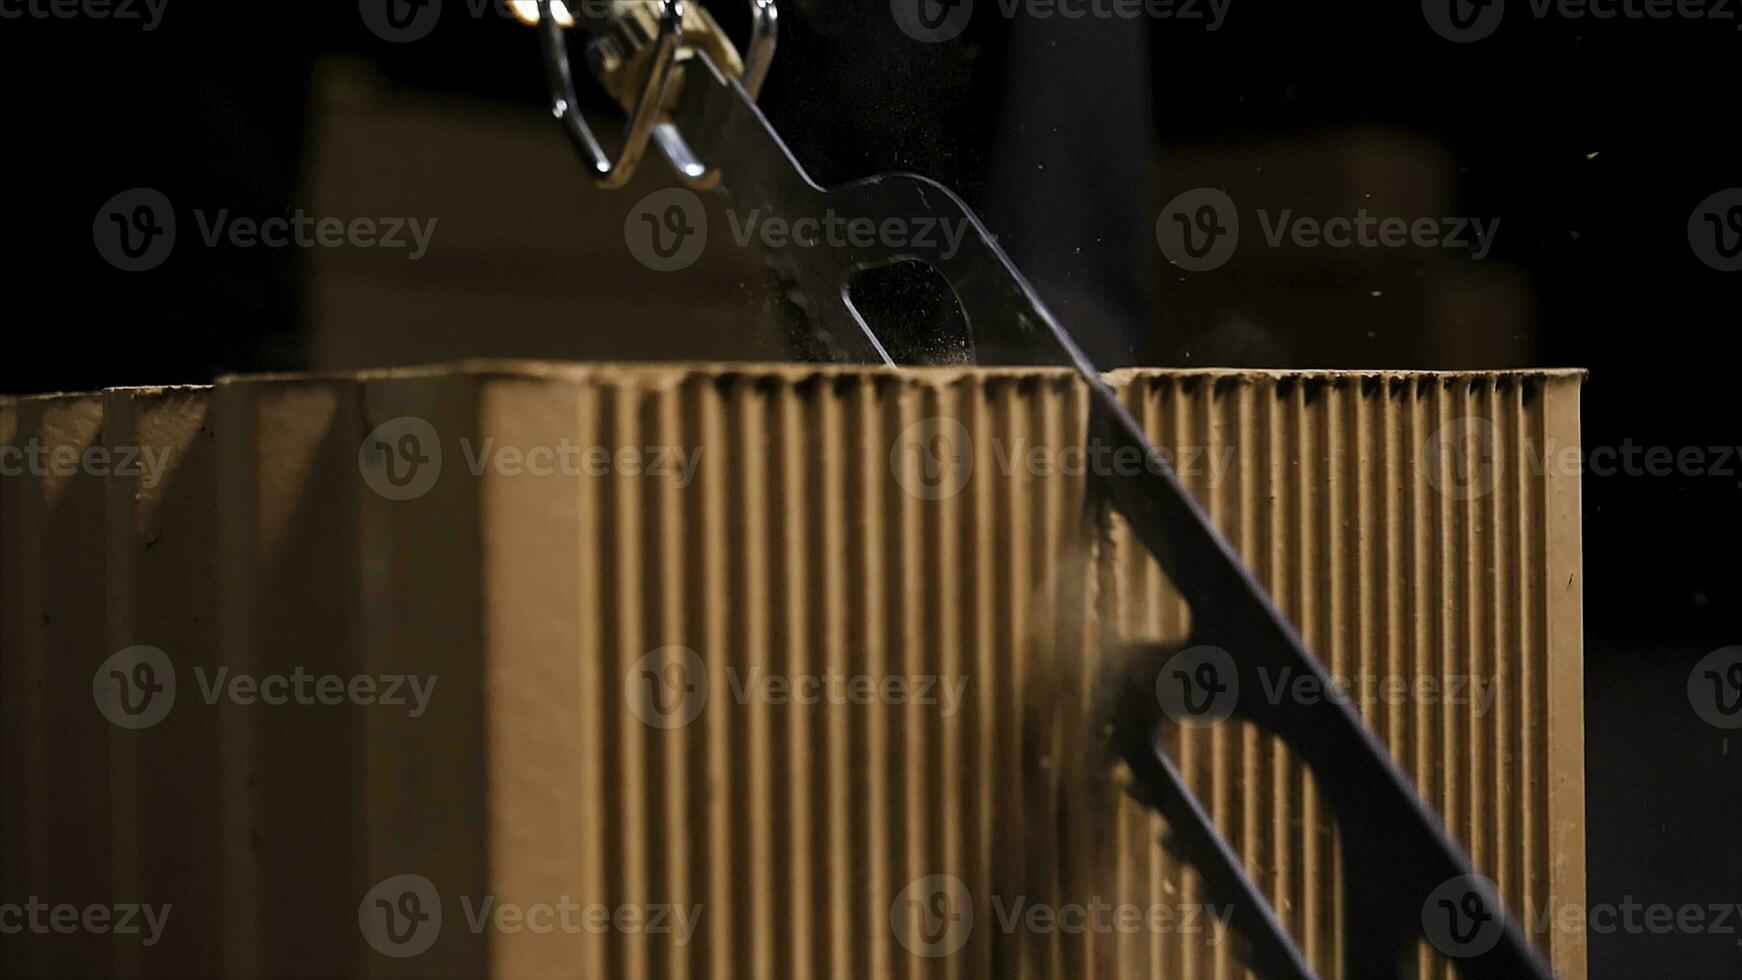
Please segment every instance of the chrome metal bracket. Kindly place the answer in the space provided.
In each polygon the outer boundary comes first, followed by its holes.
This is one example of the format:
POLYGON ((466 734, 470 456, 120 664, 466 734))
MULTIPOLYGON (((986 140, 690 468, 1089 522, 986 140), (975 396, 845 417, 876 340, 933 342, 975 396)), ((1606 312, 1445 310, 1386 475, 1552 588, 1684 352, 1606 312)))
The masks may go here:
POLYGON ((629 114, 623 145, 615 161, 608 156, 582 112, 565 34, 576 22, 555 7, 561 0, 537 0, 537 22, 553 113, 603 189, 626 187, 637 171, 650 140, 656 143, 681 180, 696 190, 716 187, 719 173, 700 161, 666 113, 681 91, 683 64, 701 56, 727 68, 754 100, 766 78, 777 46, 778 16, 775 0, 750 0, 752 23, 747 55, 743 59, 702 8, 685 0, 614 0, 608 32, 595 37, 589 46, 590 67, 629 114))

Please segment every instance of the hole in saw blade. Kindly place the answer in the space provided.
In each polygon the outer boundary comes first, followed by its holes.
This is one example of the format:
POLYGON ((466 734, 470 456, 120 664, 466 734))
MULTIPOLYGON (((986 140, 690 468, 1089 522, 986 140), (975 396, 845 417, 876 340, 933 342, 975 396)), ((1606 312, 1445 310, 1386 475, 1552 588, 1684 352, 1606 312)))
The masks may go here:
POLYGON ((860 270, 848 287, 846 298, 858 317, 895 363, 905 365, 971 363, 974 357, 967 318, 948 280, 935 267, 917 259, 904 259, 889 264, 860 270))

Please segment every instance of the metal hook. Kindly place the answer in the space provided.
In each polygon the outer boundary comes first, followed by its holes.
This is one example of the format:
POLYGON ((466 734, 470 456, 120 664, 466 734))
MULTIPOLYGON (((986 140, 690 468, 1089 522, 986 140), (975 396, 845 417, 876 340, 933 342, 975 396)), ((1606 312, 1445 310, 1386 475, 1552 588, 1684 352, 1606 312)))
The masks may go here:
POLYGON ((773 60, 778 38, 778 12, 775 0, 750 0, 752 11, 751 35, 744 62, 744 71, 740 81, 752 100, 757 100, 773 60))
POLYGON ((588 125, 581 111, 562 27, 552 9, 552 0, 538 0, 540 41, 552 96, 552 114, 562 123, 574 146, 591 165, 596 183, 609 190, 624 187, 633 176, 645 152, 674 73, 675 56, 683 37, 684 0, 663 0, 659 33, 644 87, 631 114, 623 148, 615 161, 610 160, 588 125))
MULTIPOLYGON (((662 0, 659 28, 643 87, 635 99, 623 151, 615 164, 609 160, 581 113, 560 17, 553 12, 553 0, 537 0, 539 27, 554 115, 563 123, 572 143, 591 167, 599 186, 612 190, 627 185, 637 169, 651 137, 685 185, 700 191, 718 185, 719 172, 700 162, 675 124, 663 117, 671 88, 681 77, 680 62, 693 57, 704 57, 709 43, 733 64, 719 66, 728 73, 738 68, 738 54, 705 13, 696 19, 703 34, 686 42, 684 0, 662 0)), ((758 96, 771 66, 778 39, 778 12, 776 0, 751 0, 751 35, 738 79, 753 102, 758 96)))
MULTIPOLYGON (((741 74, 737 79, 752 102, 756 101, 770 69, 778 40, 778 12, 775 0, 751 0, 751 32, 741 74)), ((720 183, 719 169, 701 163, 675 125, 667 120, 655 125, 654 138, 684 184, 694 190, 711 190, 720 183)), ((706 57, 698 49, 696 57, 706 57)))

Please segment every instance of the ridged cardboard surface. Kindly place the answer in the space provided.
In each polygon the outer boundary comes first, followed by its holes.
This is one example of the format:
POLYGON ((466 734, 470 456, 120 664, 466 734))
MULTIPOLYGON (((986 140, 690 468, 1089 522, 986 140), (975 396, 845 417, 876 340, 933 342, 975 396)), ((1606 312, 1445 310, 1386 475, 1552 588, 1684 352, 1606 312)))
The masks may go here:
MULTIPOLYGON (((2 954, 7 975, 665 977, 1119 977, 1240 975, 1210 899, 1163 855, 1159 824, 1119 796, 1095 741, 1089 695, 1097 659, 1111 643, 1183 633, 1183 611, 1144 555, 1085 508, 1085 467, 1116 465, 1082 444, 1088 394, 1069 373, 485 364, 391 374, 230 380, 218 386, 0 402, 0 444, 161 450, 161 473, 9 473, 0 483, 0 719, 6 738, 2 901, 171 904, 162 938, 25 933, 2 954), (101 664, 139 644, 162 649, 176 681, 167 715, 137 731, 105 720, 101 664), (272 678, 308 676, 309 700, 267 703, 272 678), (334 704, 317 697, 326 676, 347 685, 334 704)), ((1133 372, 1111 379, 1330 669, 1358 694, 1403 683, 1410 697, 1357 697, 1357 705, 1519 915, 1583 902, 1583 805, 1577 477, 1535 460, 1577 442, 1577 374, 1375 375, 1133 372), (1419 692, 1461 677, 1465 697, 1419 692)), ((1188 777, 1327 977, 1354 954, 1337 928, 1334 832, 1304 773, 1268 740, 1231 723, 1169 737, 1188 777)), ((1584 975, 1583 934, 1543 929, 1537 936, 1563 977, 1584 975)))
MULTIPOLYGON (((1583 733, 1577 478, 1552 456, 1578 444, 1576 375, 1266 375, 1131 372, 1115 377, 1118 392, 1158 445, 1172 451, 1185 482, 1265 585, 1353 703, 1527 929, 1584 903, 1583 733)), ((1275 740, 1232 720, 1208 729, 1174 728, 1170 745, 1191 784, 1323 976, 1339 976, 1348 956, 1337 913, 1339 841, 1309 773, 1275 740)), ((1184 612, 1153 562, 1127 539, 1117 536, 1110 553, 1119 635, 1129 638, 1184 636, 1184 612)), ((1157 843, 1157 827, 1129 806, 1122 816, 1121 894, 1164 894, 1181 876, 1157 843)), ((1231 949, 1200 957, 1192 946, 1140 935, 1120 944, 1120 976, 1229 975, 1231 949)), ((1583 931, 1535 928, 1560 977, 1584 976, 1583 931)), ((1421 976, 1440 976, 1439 958, 1424 951, 1421 976)), ((1292 679, 1277 677, 1271 690, 1240 695, 1284 696, 1292 679)), ((1198 885, 1187 875, 1181 891, 1193 901, 1198 885)))

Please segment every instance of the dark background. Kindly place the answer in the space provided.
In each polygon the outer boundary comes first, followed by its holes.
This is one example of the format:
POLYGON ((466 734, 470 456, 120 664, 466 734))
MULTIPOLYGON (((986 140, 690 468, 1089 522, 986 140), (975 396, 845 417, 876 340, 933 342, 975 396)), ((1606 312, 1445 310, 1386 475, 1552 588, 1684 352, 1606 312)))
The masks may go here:
MULTIPOLYGON (((985 0, 966 34, 949 44, 921 44, 896 31, 885 4, 784 3, 785 35, 763 105, 800 159, 825 184, 884 170, 916 170, 960 189, 1103 364, 1438 368, 1585 367, 1584 445, 1710 447, 1742 444, 1732 387, 1740 274, 1712 271, 1692 254, 1685 231, 1692 208, 1713 192, 1742 184, 1737 104, 1738 22, 1539 20, 1518 0, 1493 38, 1460 46, 1433 34, 1416 3, 1262 5, 1235 0, 1221 30, 1150 21, 1078 27, 1005 22, 985 0), (1327 144, 1356 166, 1335 180, 1384 192, 1429 180, 1457 215, 1504 218, 1481 279, 1463 258, 1352 250, 1332 258, 1247 253, 1213 275, 1167 270, 1153 242, 1154 215, 1171 195, 1202 184, 1253 188, 1249 194, 1312 211, 1327 144)), ((0 358, 0 391, 25 392, 210 380, 216 373, 310 366, 309 261, 296 250, 185 248, 151 273, 127 274, 109 267, 92 247, 91 219, 110 196, 132 187, 158 187, 175 200, 264 217, 307 204, 312 80, 324 65, 363 65, 399 97, 459 100, 523 119, 542 115, 543 81, 532 33, 500 18, 449 15, 425 41, 390 45, 365 29, 355 4, 218 4, 171 0, 158 30, 86 20, 0 20, 0 178, 8 191, 6 355, 0 358)), ((1691 712, 1685 688, 1691 664, 1712 649, 1742 642, 1739 477, 1587 476, 1584 487, 1590 902, 1742 903, 1742 747, 1691 712)), ((1591 936, 1593 978, 1742 976, 1738 935, 1591 936)), ((566 227, 556 211, 523 217, 576 239, 617 235, 617 228, 566 227)), ((588 356, 580 315, 551 329, 576 339, 540 354, 588 356)), ((418 165, 382 144, 381 170, 418 165)), ((475 353, 500 354, 481 324, 475 353)), ((741 25, 741 11, 717 1, 722 21, 741 25)))

